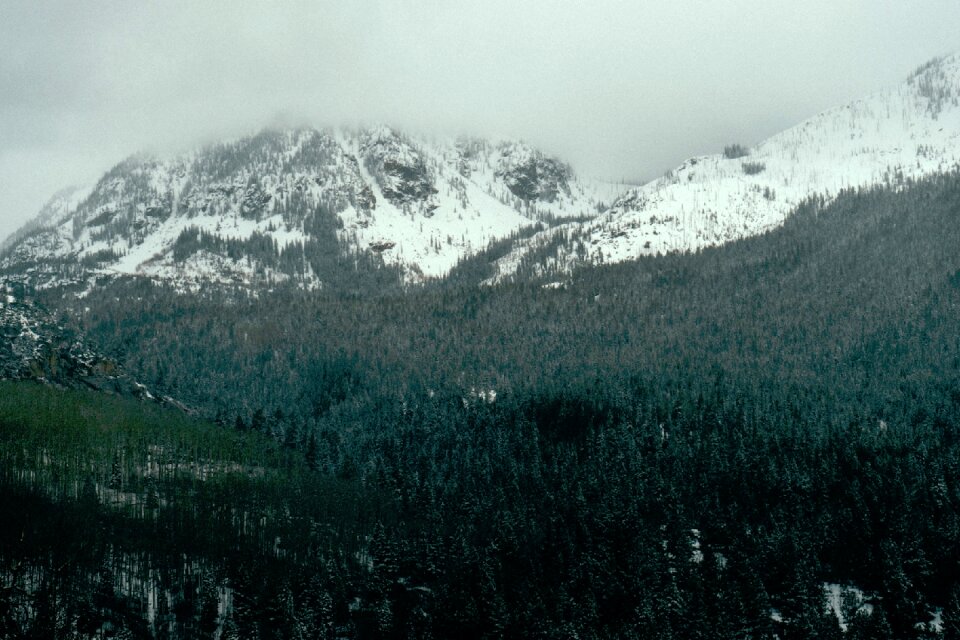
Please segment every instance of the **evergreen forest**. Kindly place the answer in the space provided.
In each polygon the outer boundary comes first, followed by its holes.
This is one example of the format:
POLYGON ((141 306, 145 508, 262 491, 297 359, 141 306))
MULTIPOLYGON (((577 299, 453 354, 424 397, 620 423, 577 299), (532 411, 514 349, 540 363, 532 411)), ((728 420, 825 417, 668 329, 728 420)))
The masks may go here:
MULTIPOLYGON (((716 248, 550 274, 521 269, 511 283, 481 285, 502 245, 463 263, 446 279, 408 288, 375 261, 355 263, 335 285, 312 291, 278 285, 269 291, 212 285, 190 295, 144 278, 115 278, 82 297, 63 289, 32 293, 149 388, 179 400, 189 411, 91 390, 64 390, 30 381, 0 381, 0 638, 741 638, 960 639, 960 176, 950 173, 903 184, 844 192, 831 202, 810 199, 777 230, 716 248)), ((186 234, 183 251, 203 237, 186 234)))

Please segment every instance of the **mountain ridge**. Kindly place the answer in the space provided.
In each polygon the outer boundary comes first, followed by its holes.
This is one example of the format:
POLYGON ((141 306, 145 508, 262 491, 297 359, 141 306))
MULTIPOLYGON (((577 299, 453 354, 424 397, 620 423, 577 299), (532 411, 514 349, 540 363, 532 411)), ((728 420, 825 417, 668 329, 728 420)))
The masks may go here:
POLYGON ((496 240, 538 223, 596 214, 616 192, 617 186, 576 178, 569 166, 521 142, 467 138, 432 140, 411 137, 385 125, 361 130, 307 128, 264 131, 256 135, 167 158, 143 155, 129 157, 105 174, 86 198, 64 211, 36 219, 6 248, 0 266, 8 272, 33 270, 40 286, 110 274, 142 275, 192 285, 206 281, 226 284, 295 282, 307 288, 323 286, 331 277, 326 261, 366 263, 395 268, 404 282, 420 282, 445 275, 458 262, 496 240), (193 246, 189 252, 175 250, 183 244, 193 246))
POLYGON ((404 286, 444 278, 464 262, 490 259, 481 281, 489 284, 516 277, 563 277, 581 265, 628 261, 644 255, 692 251, 762 233, 780 225, 810 197, 830 201, 843 190, 884 184, 892 186, 960 166, 960 56, 953 54, 921 64, 904 82, 845 105, 824 111, 749 148, 733 142, 717 154, 693 156, 660 178, 634 188, 577 177, 569 165, 517 140, 412 136, 390 127, 273 129, 166 158, 134 155, 112 168, 89 192, 54 198, 38 217, 0 247, 0 270, 42 287, 72 283, 88 289, 98 277, 132 275, 170 282, 187 291, 205 284, 270 287, 286 283, 311 290, 365 278, 379 285, 404 286))
POLYGON ((626 261, 643 255, 695 250, 758 234, 778 226, 804 201, 814 196, 832 200, 841 190, 885 184, 900 185, 906 180, 950 170, 960 164, 960 54, 933 59, 917 68, 904 82, 842 106, 826 110, 749 148, 734 142, 717 154, 694 156, 656 180, 629 190, 614 202, 606 212, 591 221, 553 227, 525 241, 498 261, 492 281, 509 278, 523 266, 535 274, 568 273, 579 264, 626 261))

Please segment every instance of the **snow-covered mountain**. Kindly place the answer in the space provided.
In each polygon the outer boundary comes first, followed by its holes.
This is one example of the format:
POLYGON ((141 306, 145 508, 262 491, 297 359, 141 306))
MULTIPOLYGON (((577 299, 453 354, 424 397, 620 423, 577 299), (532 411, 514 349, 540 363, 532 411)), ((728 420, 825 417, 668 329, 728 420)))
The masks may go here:
POLYGON ((579 264, 620 262, 655 253, 693 250, 760 233, 780 225, 801 202, 816 195, 830 201, 841 190, 882 184, 897 185, 907 180, 957 168, 960 155, 960 55, 935 59, 917 69, 904 83, 838 108, 825 111, 750 148, 733 143, 718 154, 690 158, 661 178, 625 193, 602 215, 589 221, 557 226, 517 243, 513 250, 497 262, 496 280, 507 278, 522 268, 532 274, 564 273, 579 264))
POLYGON ((936 172, 954 170, 960 161, 960 56, 953 55, 921 65, 903 84, 817 115, 750 148, 733 143, 720 153, 691 158, 659 179, 635 189, 576 177, 567 165, 518 141, 414 137, 385 126, 361 130, 307 129, 271 131, 172 157, 135 156, 117 165, 91 189, 58 194, 37 218, 0 247, 0 272, 24 276, 38 286, 80 281, 102 274, 136 274, 191 287, 201 282, 253 284, 292 281, 309 288, 321 287, 344 273, 382 265, 395 267, 397 277, 409 283, 440 277, 496 240, 511 239, 510 249, 495 262, 492 282, 514 276, 565 273, 579 265, 618 262, 661 252, 693 250, 764 232, 781 224, 800 203, 814 196, 829 200, 842 190, 881 184, 895 185, 936 172))
POLYGON ((444 275, 460 261, 500 239, 536 224, 596 215, 618 195, 618 186, 576 178, 569 166, 518 141, 415 138, 385 126, 362 130, 304 129, 272 131, 169 158, 137 155, 119 164, 78 200, 75 192, 57 197, 3 251, 0 270, 27 275, 39 286, 86 279, 97 274, 137 274, 190 286, 203 281, 226 283, 278 282, 291 279, 308 287, 323 287, 337 269, 356 268, 357 263, 394 265, 408 283, 444 275))

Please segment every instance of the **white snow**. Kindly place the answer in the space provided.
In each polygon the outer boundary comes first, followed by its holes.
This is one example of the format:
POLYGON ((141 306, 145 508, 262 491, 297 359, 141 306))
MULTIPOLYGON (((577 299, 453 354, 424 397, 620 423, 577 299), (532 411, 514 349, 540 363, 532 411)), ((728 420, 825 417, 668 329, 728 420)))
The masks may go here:
POLYGON ((704 555, 702 551, 702 547, 700 539, 701 533, 699 529, 693 528, 695 529, 690 529, 691 540, 690 544, 692 551, 690 561, 696 563, 700 563, 704 560, 704 555))
POLYGON ((842 585, 835 583, 824 583, 823 588, 827 602, 827 609, 835 615, 842 630, 846 633, 848 626, 848 621, 844 619, 843 604, 845 599, 851 599, 856 611, 864 613, 868 615, 872 614, 873 606, 868 601, 866 594, 860 589, 852 585, 842 585))
MULTIPOLYGON (((552 264, 543 263, 541 271, 556 266, 565 271, 582 262, 603 263, 620 262, 641 256, 674 251, 688 251, 761 233, 780 225, 801 202, 817 194, 829 202, 842 190, 882 184, 902 185, 906 180, 953 170, 960 164, 960 56, 956 55, 935 62, 902 84, 844 106, 823 112, 751 148, 747 157, 730 159, 721 154, 693 157, 661 178, 631 191, 614 203, 610 210, 592 221, 572 225, 567 231, 572 235, 552 264)), ((550 229, 522 244, 498 263, 498 280, 513 274, 528 251, 546 243, 559 229, 550 229)))
MULTIPOLYGON (((268 281, 284 279, 249 261, 199 254, 176 263, 172 251, 180 234, 191 227, 222 239, 247 240, 257 233, 272 239, 280 250, 311 240, 302 224, 286 221, 279 211, 295 193, 309 206, 337 202, 341 227, 336 233, 347 251, 376 251, 386 263, 401 265, 409 282, 444 276, 464 259, 496 241, 547 219, 593 216, 625 189, 620 186, 570 177, 553 202, 526 203, 509 191, 502 172, 529 162, 552 163, 546 156, 519 142, 413 138, 383 126, 368 131, 298 130, 277 134, 266 148, 224 173, 216 173, 216 148, 164 159, 134 158, 98 184, 88 202, 70 203, 68 215, 57 217, 57 226, 27 237, 0 261, 6 266, 46 258, 99 258, 101 274, 128 274, 181 281, 252 282, 267 273, 268 281), (365 159, 373 163, 398 162, 422 169, 436 193, 406 203, 389 200, 379 182, 395 191, 404 185, 395 173, 370 174, 365 159), (256 215, 244 215, 245 198, 264 201, 256 215), (114 232, 118 220, 137 230, 125 236, 114 232), (309 142, 322 151, 320 156, 301 155, 309 142), (368 205, 361 196, 370 193, 376 201, 368 205), (110 252, 120 257, 103 261, 110 252)), ((313 289, 321 285, 317 273, 300 283, 313 289)))
MULTIPOLYGON (((375 251, 387 263, 401 266, 408 283, 444 276, 462 260, 497 241, 541 223, 548 228, 520 241, 497 264, 492 283, 509 277, 524 265, 536 274, 567 273, 578 264, 619 262, 645 255, 717 245, 778 227, 802 201, 816 195, 830 201, 842 190, 887 183, 897 189, 908 180, 960 167, 960 57, 952 56, 927 65, 902 84, 850 104, 824 112, 749 149, 747 157, 729 158, 721 154, 693 157, 660 179, 636 188, 576 178, 561 164, 518 141, 410 137, 384 126, 365 131, 301 129, 270 135, 266 144, 221 172, 216 147, 166 159, 135 158, 98 184, 87 202, 72 193, 47 207, 32 232, 8 249, 0 263, 4 268, 47 258, 98 257, 104 273, 133 274, 192 282, 276 282, 284 278, 249 260, 198 254, 177 264, 171 251, 182 231, 193 227, 224 239, 247 240, 257 233, 269 238, 281 249, 307 242, 311 238, 301 223, 284 219, 281 210, 296 196, 306 207, 331 206, 341 221, 337 234, 346 252, 375 251), (423 179, 429 190, 413 197, 396 196, 405 179, 386 165, 399 163, 423 179), (556 194, 552 202, 522 200, 517 174, 556 194), (125 236, 115 233, 114 218, 136 229, 125 236), (560 247, 541 255, 551 243, 560 247)), ((316 289, 325 275, 309 273, 297 283, 316 289)), ((56 274, 41 274, 49 284, 58 281, 56 274)))
POLYGON ((930 630, 936 633, 942 633, 943 629, 942 612, 942 608, 936 608, 931 613, 931 620, 927 625, 930 630))

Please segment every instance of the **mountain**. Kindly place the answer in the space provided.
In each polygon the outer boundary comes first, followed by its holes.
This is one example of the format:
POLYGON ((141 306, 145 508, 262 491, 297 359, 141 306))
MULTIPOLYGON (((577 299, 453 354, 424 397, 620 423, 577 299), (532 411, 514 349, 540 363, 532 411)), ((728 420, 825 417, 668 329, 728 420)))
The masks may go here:
MULTIPOLYGON (((388 228, 378 216, 388 205, 425 226, 442 214, 442 179, 389 139, 328 135, 358 166, 330 150, 331 163, 308 161, 320 183, 287 193, 290 140, 325 133, 274 132, 186 155, 181 178, 172 163, 133 158, 92 191, 126 204, 113 211, 89 199, 14 247, 37 281, 98 277, 125 260, 168 224, 172 245, 134 271, 150 277, 109 278, 75 296, 19 283, 3 286, 3 340, 13 375, 52 381, 73 344, 81 355, 95 343, 152 390, 180 398, 215 424, 144 402, 19 380, 0 380, 0 514, 0 638, 253 637, 911 638, 949 637, 960 621, 960 353, 960 171, 936 170, 807 199, 769 231, 702 249, 595 265, 585 249, 561 284, 517 278, 495 287, 471 286, 494 258, 531 239, 529 226, 459 262, 443 285, 376 290, 365 296, 338 289, 338 276, 418 278, 386 240, 360 239, 363 230, 388 228), (300 281, 304 287, 207 287, 201 295, 183 295, 182 288, 213 279, 230 282, 214 260, 237 267, 239 282, 300 281), (170 174, 170 202, 143 200, 153 182, 170 174), (360 148, 383 160, 367 167, 360 148)), ((510 172, 499 162, 506 150, 484 142, 490 158, 469 175, 536 205, 511 209, 547 226, 557 220, 547 209, 574 191, 562 163, 510 172)), ((574 230, 593 224, 570 221, 522 259, 522 276, 561 256, 574 230)), ((714 169, 774 158, 732 145, 714 169)), ((835 145, 850 135, 845 128, 823 138, 835 145)), ((944 123, 953 108, 945 98, 936 118, 944 123)), ((951 137, 935 152, 948 157, 951 137)))
POLYGON ((782 224, 798 205, 813 196, 830 202, 841 190, 878 185, 899 186, 912 179, 954 169, 960 161, 960 55, 934 59, 915 70, 902 84, 819 114, 752 147, 732 143, 720 153, 690 158, 662 177, 621 195, 604 214, 588 221, 553 227, 521 242, 497 262, 494 280, 502 279, 523 270, 535 274, 567 272, 579 264, 622 262, 644 255, 694 250, 765 232, 782 224))
POLYGON ((634 189, 577 177, 568 165, 519 141, 415 137, 386 126, 358 130, 310 129, 272 130, 172 157, 134 156, 117 165, 91 189, 58 194, 37 218, 0 247, 0 271, 42 286, 86 282, 92 277, 121 274, 144 276, 192 289, 204 282, 267 286, 288 281, 309 289, 367 280, 377 287, 441 278, 466 261, 483 262, 484 280, 568 273, 578 265, 622 262, 644 255, 695 250, 762 233, 782 224, 800 203, 815 197, 829 202, 843 190, 876 185, 901 185, 909 180, 953 169, 960 159, 960 55, 934 59, 918 68, 902 84, 815 116, 752 147, 731 143, 720 153, 691 158, 661 178, 634 189))
MULTIPOLYGON (((558 288, 524 281, 493 287, 419 287, 367 296, 285 288, 243 296, 213 288, 204 295, 184 295, 145 279, 117 279, 79 299, 43 291, 141 379, 184 400, 222 425, 220 439, 166 446, 175 459, 236 462, 232 450, 262 450, 265 437, 310 469, 274 480, 276 465, 245 461, 266 473, 205 481, 160 475, 159 510, 137 511, 106 529, 88 572, 114 566, 118 594, 129 599, 124 625, 152 616, 150 588, 169 594, 167 637, 187 636, 199 583, 227 584, 233 599, 219 611, 246 638, 316 620, 342 628, 337 637, 478 637, 501 636, 626 638, 697 638, 709 625, 715 637, 841 638, 824 596, 842 584, 855 599, 840 598, 849 637, 931 638, 935 610, 942 622, 960 619, 960 607, 950 607, 960 553, 960 327, 955 319, 960 305, 960 174, 929 177, 901 189, 883 187, 842 194, 829 204, 808 203, 772 232, 689 254, 673 254, 579 269, 558 288), (333 606, 310 605, 325 592, 333 606), (892 632, 869 632, 885 620, 892 632)), ((117 457, 130 466, 118 483, 149 500, 143 459, 154 443, 140 436, 96 449, 91 465, 42 422, 54 460, 69 454, 68 480, 92 468, 105 485, 117 457)), ((7 507, 16 517, 4 545, 45 578, 62 565, 55 554, 21 551, 22 509, 7 507)), ((23 427, 10 435, 20 460, 1 467, 26 475, 40 456, 20 456, 23 427)), ((30 572, 17 584, 43 602, 30 572)), ((57 591, 71 604, 93 588, 57 591)), ((41 531, 58 529, 32 514, 28 523, 41 531)), ((0 437, 6 388, 0 384, 0 437)))
POLYGON ((407 283, 444 276, 454 265, 492 242, 536 225, 550 225, 558 220, 595 216, 616 194, 616 186, 576 178, 569 166, 521 142, 501 140, 415 138, 385 126, 356 131, 303 129, 271 131, 168 158, 133 156, 110 170, 82 200, 69 202, 65 194, 53 202, 5 248, 0 266, 7 273, 28 273, 33 284, 46 285, 76 282, 101 274, 142 275, 191 287, 201 282, 237 283, 273 283, 292 280, 307 288, 324 287, 347 271, 386 267, 407 283))

